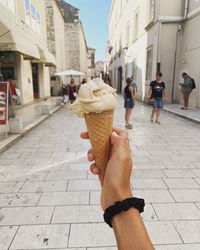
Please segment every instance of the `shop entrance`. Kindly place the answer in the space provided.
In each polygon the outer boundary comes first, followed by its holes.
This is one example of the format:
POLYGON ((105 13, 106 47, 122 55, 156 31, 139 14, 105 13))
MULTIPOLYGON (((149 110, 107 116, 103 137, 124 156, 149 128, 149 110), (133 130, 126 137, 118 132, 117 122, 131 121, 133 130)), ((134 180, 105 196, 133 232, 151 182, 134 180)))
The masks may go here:
POLYGON ((0 51, 0 80, 3 81, 8 81, 10 79, 15 79, 15 61, 16 63, 15 57, 15 53, 13 52, 4 52, 0 51))
POLYGON ((118 80, 117 88, 117 92, 120 93, 122 92, 122 80, 123 70, 121 66, 118 68, 118 78, 117 82, 118 80))
POLYGON ((39 79, 38 68, 38 64, 34 63, 32 65, 32 72, 33 84, 33 88, 34 98, 36 99, 40 97, 39 88, 39 79))

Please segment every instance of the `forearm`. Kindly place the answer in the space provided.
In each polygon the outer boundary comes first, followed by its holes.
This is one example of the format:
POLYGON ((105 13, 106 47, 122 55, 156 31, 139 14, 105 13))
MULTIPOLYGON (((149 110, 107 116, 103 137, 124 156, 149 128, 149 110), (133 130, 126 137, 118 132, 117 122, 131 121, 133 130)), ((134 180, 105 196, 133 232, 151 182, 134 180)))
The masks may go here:
POLYGON ((165 89, 163 93, 165 99, 167 99, 167 94, 165 89))
POLYGON ((149 98, 151 98, 152 94, 152 89, 150 87, 149 91, 148 95, 149 93, 149 98))
POLYGON ((139 212, 136 208, 131 208, 127 211, 119 214, 114 217, 113 218, 112 223, 118 247, 119 250, 154 250, 154 248, 149 238, 143 222, 139 212))
POLYGON ((132 99, 135 103, 135 96, 136 95, 132 94, 132 99))

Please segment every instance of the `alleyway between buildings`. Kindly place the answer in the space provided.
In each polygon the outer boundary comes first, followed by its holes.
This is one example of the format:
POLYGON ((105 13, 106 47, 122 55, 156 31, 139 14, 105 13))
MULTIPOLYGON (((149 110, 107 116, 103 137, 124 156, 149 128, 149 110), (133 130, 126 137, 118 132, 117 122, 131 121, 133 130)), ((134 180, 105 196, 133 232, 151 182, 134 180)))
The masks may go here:
MULTIPOLYGON (((66 106, 34 129, 8 150, 0 155, 0 250, 10 249, 15 250, 41 249, 68 250, 117 250, 112 230, 103 221, 102 211, 99 205, 100 187, 97 179, 88 172, 89 165, 86 158, 86 153, 89 148, 89 143, 80 139, 80 132, 85 130, 84 121, 73 116, 70 109, 66 106)), ((138 103, 134 109, 133 130, 129 131, 130 141, 134 162, 134 170, 132 174, 132 185, 134 195, 145 199, 146 205, 143 217, 151 238, 157 250, 200 250, 200 127, 196 125, 166 113, 162 113, 161 126, 150 122, 149 120, 151 109, 138 103)), ((119 127, 124 127, 124 112, 122 100, 120 98, 116 112, 114 126, 119 127)))

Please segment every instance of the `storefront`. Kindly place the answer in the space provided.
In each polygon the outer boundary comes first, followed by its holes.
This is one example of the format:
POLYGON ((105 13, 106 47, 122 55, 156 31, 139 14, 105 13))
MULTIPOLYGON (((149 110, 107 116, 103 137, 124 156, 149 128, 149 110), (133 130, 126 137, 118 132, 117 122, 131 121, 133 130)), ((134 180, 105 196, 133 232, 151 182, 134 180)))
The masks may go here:
POLYGON ((3 16, 0 17, 0 79, 6 81, 9 79, 14 79, 16 87, 20 90, 21 94, 21 100, 22 104, 30 103, 36 98, 42 98, 50 96, 50 87, 49 70, 49 66, 55 66, 55 59, 42 42, 38 38, 38 42, 36 35, 27 32, 21 27, 16 24, 17 23, 13 24, 7 20, 3 20, 3 16))

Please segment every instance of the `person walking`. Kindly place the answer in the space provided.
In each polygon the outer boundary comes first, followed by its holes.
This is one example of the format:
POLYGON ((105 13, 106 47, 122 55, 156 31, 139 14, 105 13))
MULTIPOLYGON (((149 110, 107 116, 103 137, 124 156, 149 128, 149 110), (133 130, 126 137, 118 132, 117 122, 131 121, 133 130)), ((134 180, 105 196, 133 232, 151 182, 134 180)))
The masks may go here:
POLYGON ((124 89, 124 100, 125 114, 125 118, 126 126, 125 124, 126 129, 132 129, 132 125, 129 123, 133 107, 134 107, 135 101, 135 87, 132 86, 132 82, 131 78, 127 78, 126 81, 127 84, 125 88, 124 89))
POLYGON ((81 84, 85 84, 86 83, 86 79, 84 78, 81 83, 81 84))
POLYGON ((184 73, 186 72, 182 73, 183 83, 179 83, 179 84, 181 87, 181 92, 183 96, 184 106, 180 108, 183 110, 187 110, 188 109, 189 99, 191 93, 193 88, 192 78, 186 73, 184 73))
POLYGON ((15 107, 16 104, 17 96, 15 84, 13 79, 9 79, 8 81, 10 85, 10 89, 12 97, 12 100, 15 107))
POLYGON ((78 88, 76 84, 74 79, 71 79, 70 86, 69 84, 68 92, 70 104, 71 104, 75 101, 78 94, 78 88))
POLYGON ((132 82, 131 84, 135 89, 136 93, 137 91, 137 84, 135 80, 135 78, 132 74, 131 78, 132 82))
POLYGON ((159 72, 157 73, 156 74, 156 80, 152 81, 150 85, 149 96, 148 101, 149 99, 149 101, 153 99, 154 100, 152 113, 151 116, 151 122, 155 121, 154 120, 154 116, 156 113, 156 123, 159 124, 160 124, 160 117, 161 109, 163 109, 163 104, 164 106, 163 100, 163 96, 165 101, 167 100, 167 96, 165 87, 165 83, 161 80, 162 76, 162 74, 163 73, 159 72))

